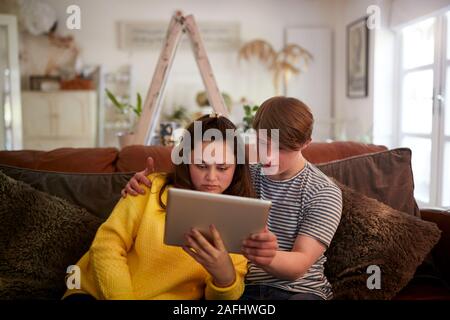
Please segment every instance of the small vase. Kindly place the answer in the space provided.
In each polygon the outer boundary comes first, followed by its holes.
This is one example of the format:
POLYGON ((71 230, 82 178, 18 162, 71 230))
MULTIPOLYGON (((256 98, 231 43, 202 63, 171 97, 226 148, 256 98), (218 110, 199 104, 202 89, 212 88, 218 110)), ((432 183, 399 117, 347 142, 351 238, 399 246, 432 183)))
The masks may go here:
POLYGON ((121 149, 132 144, 133 142, 134 134, 129 132, 120 132, 116 134, 119 140, 119 145, 121 149))

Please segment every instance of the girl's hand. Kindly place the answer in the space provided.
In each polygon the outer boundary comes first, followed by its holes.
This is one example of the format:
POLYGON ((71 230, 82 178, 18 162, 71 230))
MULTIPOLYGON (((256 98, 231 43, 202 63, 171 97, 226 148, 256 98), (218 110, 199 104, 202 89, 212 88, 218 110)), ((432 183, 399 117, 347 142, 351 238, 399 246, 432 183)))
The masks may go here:
POLYGON ((278 244, 276 235, 269 231, 267 225, 262 232, 251 234, 247 239, 243 241, 243 248, 242 246, 243 255, 249 260, 257 265, 264 267, 270 265, 276 254, 278 249, 278 244))
POLYGON ((183 250, 191 256, 195 260, 202 265, 213 278, 214 284, 219 287, 227 287, 231 285, 235 282, 236 274, 234 266, 230 257, 223 243, 221 236, 215 226, 211 225, 210 230, 213 239, 213 243, 211 243, 196 229, 192 229, 189 233, 185 235, 186 243, 183 247, 183 250))

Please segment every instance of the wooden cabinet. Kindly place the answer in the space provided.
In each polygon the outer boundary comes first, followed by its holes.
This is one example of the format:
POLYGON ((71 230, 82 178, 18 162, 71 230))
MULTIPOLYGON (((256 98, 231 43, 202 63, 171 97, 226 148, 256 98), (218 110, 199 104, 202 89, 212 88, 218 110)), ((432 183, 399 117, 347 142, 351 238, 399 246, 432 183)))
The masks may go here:
POLYGON ((24 149, 47 150, 63 147, 95 147, 97 140, 97 115, 98 111, 96 91, 61 91, 49 92, 23 91, 22 96, 23 142, 24 149))

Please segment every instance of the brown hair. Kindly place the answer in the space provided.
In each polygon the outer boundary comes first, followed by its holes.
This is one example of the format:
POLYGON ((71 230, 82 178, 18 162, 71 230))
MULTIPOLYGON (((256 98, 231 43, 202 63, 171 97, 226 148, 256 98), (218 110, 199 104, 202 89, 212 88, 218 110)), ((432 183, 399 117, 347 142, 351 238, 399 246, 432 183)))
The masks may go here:
MULTIPOLYGON (((253 188, 250 176, 249 167, 247 160, 243 164, 237 162, 238 147, 244 148, 243 144, 238 143, 236 135, 234 135, 234 155, 236 166, 232 181, 229 187, 224 192, 224 194, 246 197, 256 197, 253 188)), ((174 172, 167 175, 166 181, 159 193, 159 203, 162 208, 166 210, 166 206, 162 201, 162 194, 169 185, 173 185, 174 187, 186 189, 194 189, 191 179, 189 169, 189 164, 182 163, 175 166, 174 172)), ((226 141, 226 130, 236 130, 236 126, 228 119, 222 116, 218 117, 212 117, 206 115, 194 120, 202 122, 202 128, 201 133, 203 138, 204 133, 209 129, 217 129, 222 135, 224 141, 226 141)), ((186 134, 190 134, 191 139, 191 150, 193 150, 195 142, 194 135, 194 121, 187 127, 187 130, 186 134)), ((183 156, 181 149, 180 156, 183 156)), ((240 151, 245 152, 245 150, 241 150, 240 151)))
POLYGON ((279 143, 280 149, 291 150, 299 150, 301 146, 311 139, 314 119, 311 111, 309 107, 301 101, 291 97, 277 96, 268 99, 262 103, 257 112, 253 124, 253 128, 257 130, 260 129, 267 129, 268 138, 270 135, 270 130, 275 129, 279 129, 279 143))

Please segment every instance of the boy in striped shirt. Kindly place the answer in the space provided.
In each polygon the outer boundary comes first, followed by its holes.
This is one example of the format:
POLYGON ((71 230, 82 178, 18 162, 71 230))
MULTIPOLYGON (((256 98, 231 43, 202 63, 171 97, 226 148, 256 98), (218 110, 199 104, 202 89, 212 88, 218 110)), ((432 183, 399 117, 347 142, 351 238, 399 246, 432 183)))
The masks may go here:
MULTIPOLYGON (((324 174, 302 156, 302 151, 310 144, 313 125, 313 116, 309 108, 303 103, 295 98, 281 97, 274 97, 265 101, 258 110, 253 125, 257 132, 261 129, 267 129, 267 136, 271 137, 270 130, 279 129, 279 140, 278 165, 275 173, 265 174, 273 165, 272 153, 259 160, 261 164, 251 166, 251 174, 256 193, 259 198, 272 201, 272 205, 268 220, 268 231, 253 235, 244 241, 243 252, 249 261, 249 269, 246 279, 246 289, 241 299, 294 299, 311 300, 332 298, 332 288, 324 274, 325 252, 329 245, 339 224, 342 208, 342 198, 340 189, 324 174)), ((258 136, 258 145, 265 144, 270 151, 271 140, 263 141, 264 137, 258 136)))

